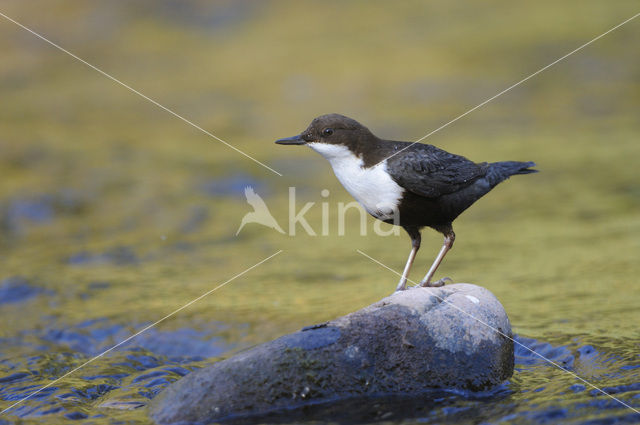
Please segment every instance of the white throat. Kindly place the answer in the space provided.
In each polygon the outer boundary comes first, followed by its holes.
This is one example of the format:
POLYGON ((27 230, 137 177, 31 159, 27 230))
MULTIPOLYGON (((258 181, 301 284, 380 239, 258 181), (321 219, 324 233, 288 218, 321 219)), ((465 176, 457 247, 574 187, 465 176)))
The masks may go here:
POLYGON ((369 168, 363 168, 364 161, 344 145, 317 143, 306 144, 329 161, 337 178, 349 193, 374 217, 382 219, 390 219, 397 210, 401 198, 404 191, 390 176, 387 172, 387 165, 385 160, 369 168))

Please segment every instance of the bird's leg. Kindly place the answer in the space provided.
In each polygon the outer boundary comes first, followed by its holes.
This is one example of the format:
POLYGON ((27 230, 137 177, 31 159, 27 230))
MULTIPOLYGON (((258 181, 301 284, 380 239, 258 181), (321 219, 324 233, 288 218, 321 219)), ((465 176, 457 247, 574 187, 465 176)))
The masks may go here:
POLYGON ((396 289, 396 291, 401 291, 406 289, 406 286, 408 275, 421 243, 421 237, 419 229, 414 227, 403 227, 408 233, 411 239, 412 248, 407 261, 400 280, 396 289))
POLYGON ((416 256, 418 249, 414 244, 411 250, 400 280, 396 289, 396 291, 401 291, 406 289, 406 285, 409 272, 416 256))
POLYGON ((442 261, 446 254, 452 247, 455 239, 455 234, 450 226, 443 232, 444 234, 444 242, 442 247, 439 253, 434 262, 427 273, 425 277, 420 284, 421 287, 439 287, 444 285, 447 280, 451 281, 451 279, 447 277, 439 280, 437 282, 431 283, 431 279, 432 279, 434 275, 436 270, 442 261))

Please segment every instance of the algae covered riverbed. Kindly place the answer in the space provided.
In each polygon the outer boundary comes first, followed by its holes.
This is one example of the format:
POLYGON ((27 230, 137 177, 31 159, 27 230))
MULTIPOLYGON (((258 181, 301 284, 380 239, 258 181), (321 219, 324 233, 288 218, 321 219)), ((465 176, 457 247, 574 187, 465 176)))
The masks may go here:
MULTIPOLYGON (((334 111, 354 117, 384 138, 414 141, 638 12, 636 2, 538 2, 534 4, 406 2, 390 7, 384 2, 141 2, 136 4, 74 1, 3 1, 1 11, 277 171, 279 176, 0 17, 0 410, 5 408, 276 252, 283 252, 0 416, 0 423, 59 423, 78 418, 95 424, 148 422, 144 405, 169 383, 192 371, 242 349, 361 308, 391 293, 398 277, 358 253, 357 249, 399 271, 410 248, 407 235, 375 235, 373 219, 367 218, 364 236, 355 209, 346 214, 345 235, 339 235, 338 203, 352 201, 322 158, 307 148, 274 146, 273 140, 298 133, 317 115, 334 111), (251 210, 243 193, 248 185, 261 196, 285 234, 250 222, 236 236, 242 217, 251 210), (295 187, 295 212, 312 202, 305 217, 315 237, 300 224, 289 228, 290 187, 295 187)), ((640 21, 632 21, 424 141, 478 161, 534 160, 541 173, 514 177, 494 190, 456 221, 457 241, 438 274, 488 287, 503 303, 519 341, 634 407, 640 408, 639 262, 640 254, 640 57, 635 54, 640 36, 640 21)), ((516 372, 505 386, 488 395, 447 395, 423 404, 381 403, 379 408, 330 421, 409 423, 634 423, 636 413, 523 349, 516 352, 516 372)), ((419 280, 441 245, 441 235, 426 229, 412 278, 419 280)))

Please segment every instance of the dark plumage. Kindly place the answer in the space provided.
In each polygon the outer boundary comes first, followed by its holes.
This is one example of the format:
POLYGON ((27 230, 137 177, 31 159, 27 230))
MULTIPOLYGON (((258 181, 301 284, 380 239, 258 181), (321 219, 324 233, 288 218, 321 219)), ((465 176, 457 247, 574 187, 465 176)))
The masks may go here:
POLYGON ((384 140, 377 137, 355 120, 338 114, 331 114, 317 117, 304 132, 297 136, 276 141, 280 144, 307 144, 329 160, 337 177, 349 192, 375 217, 386 222, 402 226, 412 238, 412 249, 397 289, 405 289, 407 276, 420 245, 420 230, 425 226, 433 228, 445 236, 444 245, 421 284, 425 286, 441 286, 448 277, 432 284, 431 280, 438 266, 452 245, 455 237, 452 227, 453 220, 476 201, 500 183, 513 175, 535 173, 533 162, 508 161, 491 163, 475 163, 462 156, 455 155, 428 144, 384 140), (371 207, 382 203, 388 207, 371 207))

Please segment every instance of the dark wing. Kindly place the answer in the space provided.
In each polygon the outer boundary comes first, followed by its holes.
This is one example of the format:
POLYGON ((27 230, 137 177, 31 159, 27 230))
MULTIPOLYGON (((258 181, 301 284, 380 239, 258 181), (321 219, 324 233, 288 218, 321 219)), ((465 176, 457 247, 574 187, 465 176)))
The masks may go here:
MULTIPOLYGON (((486 163, 477 164, 461 156, 449 153, 430 145, 416 143, 397 154, 387 159, 387 169, 398 184, 407 190, 421 196, 429 198, 436 198, 446 194, 455 192, 470 185, 479 178, 485 175, 488 167, 486 163)), ((399 150, 410 144, 398 146, 394 149, 399 150)))

